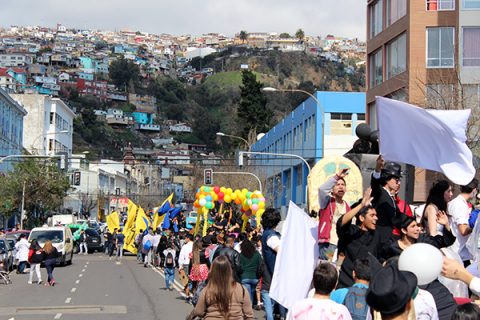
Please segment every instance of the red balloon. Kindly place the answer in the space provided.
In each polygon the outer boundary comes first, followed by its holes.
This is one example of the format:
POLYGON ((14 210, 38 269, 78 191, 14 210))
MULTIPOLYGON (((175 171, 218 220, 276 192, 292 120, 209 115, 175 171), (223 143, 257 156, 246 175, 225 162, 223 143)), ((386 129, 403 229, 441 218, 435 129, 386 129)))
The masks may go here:
POLYGON ((216 186, 213 188, 214 192, 218 194, 220 191, 220 187, 216 186))
POLYGON ((218 198, 219 200, 223 200, 224 198, 224 193, 223 192, 219 192, 218 194, 218 198))

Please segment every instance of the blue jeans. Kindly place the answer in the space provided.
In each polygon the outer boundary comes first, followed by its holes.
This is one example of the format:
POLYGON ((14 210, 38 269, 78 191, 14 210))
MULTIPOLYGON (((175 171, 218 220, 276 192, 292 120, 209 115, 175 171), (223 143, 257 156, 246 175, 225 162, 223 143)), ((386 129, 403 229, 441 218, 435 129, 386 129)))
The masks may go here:
POLYGON ((250 295, 251 303, 253 304, 254 295, 256 286, 257 285, 259 280, 257 279, 243 279, 242 278, 241 283, 246 289, 249 293, 250 295))
POLYGON ((261 290, 261 297, 262 299, 265 312, 266 320, 273 320, 273 313, 274 301, 270 298, 269 293, 269 291, 263 290, 261 290))
POLYGON ((164 269, 166 285, 167 289, 171 288, 170 287, 170 284, 173 288, 174 280, 174 273, 175 269, 174 268, 170 268, 166 267, 164 269))
POLYGON ((18 264, 17 271, 21 273, 23 273, 25 269, 26 265, 27 262, 25 261, 20 261, 18 264))
POLYGON ((50 283, 53 279, 54 281, 53 275, 53 271, 56 264, 56 260, 55 258, 53 259, 49 259, 44 261, 45 266, 47 271, 47 281, 50 283))

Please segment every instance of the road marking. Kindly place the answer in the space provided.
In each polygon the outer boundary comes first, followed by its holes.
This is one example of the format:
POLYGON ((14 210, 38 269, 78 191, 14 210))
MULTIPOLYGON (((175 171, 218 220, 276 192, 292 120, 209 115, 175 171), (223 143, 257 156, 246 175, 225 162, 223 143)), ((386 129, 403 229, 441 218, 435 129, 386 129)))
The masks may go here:
POLYGON ((15 318, 13 317, 11 318, 7 319, 9 320, 15 320, 15 318))
POLYGON ((89 263, 87 260, 86 264, 88 265, 89 263))
POLYGON ((79 274, 79 277, 83 277, 83 274, 79 274))
POLYGON ((87 263, 84 267, 85 268, 89 267, 88 266, 87 263))
MULTIPOLYGON (((174 278, 174 283, 173 287, 180 293, 184 292, 183 291, 183 286, 175 279, 174 278)), ((165 279, 164 273, 163 273, 155 267, 152 266, 151 268, 163 278, 165 279)))
POLYGON ((55 319, 60 319, 62 315, 62 313, 57 313, 54 318, 55 319))
POLYGON ((71 289, 72 294, 73 293, 76 292, 76 288, 75 287, 71 289))
POLYGON ((66 304, 69 304, 71 301, 71 297, 68 297, 65 301, 66 304))
POLYGON ((79 284, 80 280, 76 280, 75 283, 78 284, 79 284))
POLYGON ((82 269, 81 273, 82 272, 85 272, 86 269, 82 269))

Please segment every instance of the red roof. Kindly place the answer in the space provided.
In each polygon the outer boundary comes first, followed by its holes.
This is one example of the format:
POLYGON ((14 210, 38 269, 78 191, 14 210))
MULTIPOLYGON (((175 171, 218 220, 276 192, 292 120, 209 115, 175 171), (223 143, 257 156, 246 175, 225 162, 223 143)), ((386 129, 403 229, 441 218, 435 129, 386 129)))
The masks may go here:
POLYGON ((0 68, 0 76, 3 77, 7 76, 8 77, 12 77, 7 73, 8 71, 8 69, 2 68, 0 68))

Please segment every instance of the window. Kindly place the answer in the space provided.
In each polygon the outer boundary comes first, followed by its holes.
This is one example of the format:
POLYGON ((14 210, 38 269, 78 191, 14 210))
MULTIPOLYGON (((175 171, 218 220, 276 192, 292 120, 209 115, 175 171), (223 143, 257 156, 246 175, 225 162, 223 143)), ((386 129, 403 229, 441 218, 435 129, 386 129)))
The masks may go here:
POLYGON ((427 28, 427 67, 454 67, 454 27, 440 27, 438 28, 427 28))
POLYGON ((463 8, 466 9, 480 9, 480 0, 463 0, 463 8))
POLYGON ((407 1, 405 0, 387 0, 386 6, 387 14, 387 26, 389 26, 401 18, 406 15, 407 7, 407 1))
POLYGON ((365 121, 366 117, 365 118, 365 114, 357 114, 357 120, 361 121, 365 121))
POLYGON ((369 68, 370 88, 374 87, 379 84, 383 83, 383 70, 382 55, 382 51, 381 49, 376 52, 370 55, 369 62, 369 68))
POLYGON ((331 113, 331 120, 351 120, 352 118, 352 114, 348 113, 331 113))
POLYGON ((480 27, 469 27, 467 28, 463 28, 463 66, 480 66, 480 27))
POLYGON ((383 28, 383 14, 382 1, 384 0, 379 0, 374 4, 369 7, 370 23, 370 38, 372 38, 381 32, 383 28))
POLYGON ((454 10, 455 8, 455 0, 426 0, 426 5, 427 11, 435 11, 454 10))
POLYGON ((429 108, 438 109, 442 109, 446 110, 454 108, 454 101, 455 97, 454 86, 451 84, 431 84, 426 86, 426 106, 429 108))
POLYGON ((50 124, 54 124, 54 112, 50 112, 50 124))
POLYGON ((386 78, 389 79, 405 71, 406 71, 406 34, 404 33, 387 45, 386 50, 386 64, 387 62, 386 71, 386 78))

